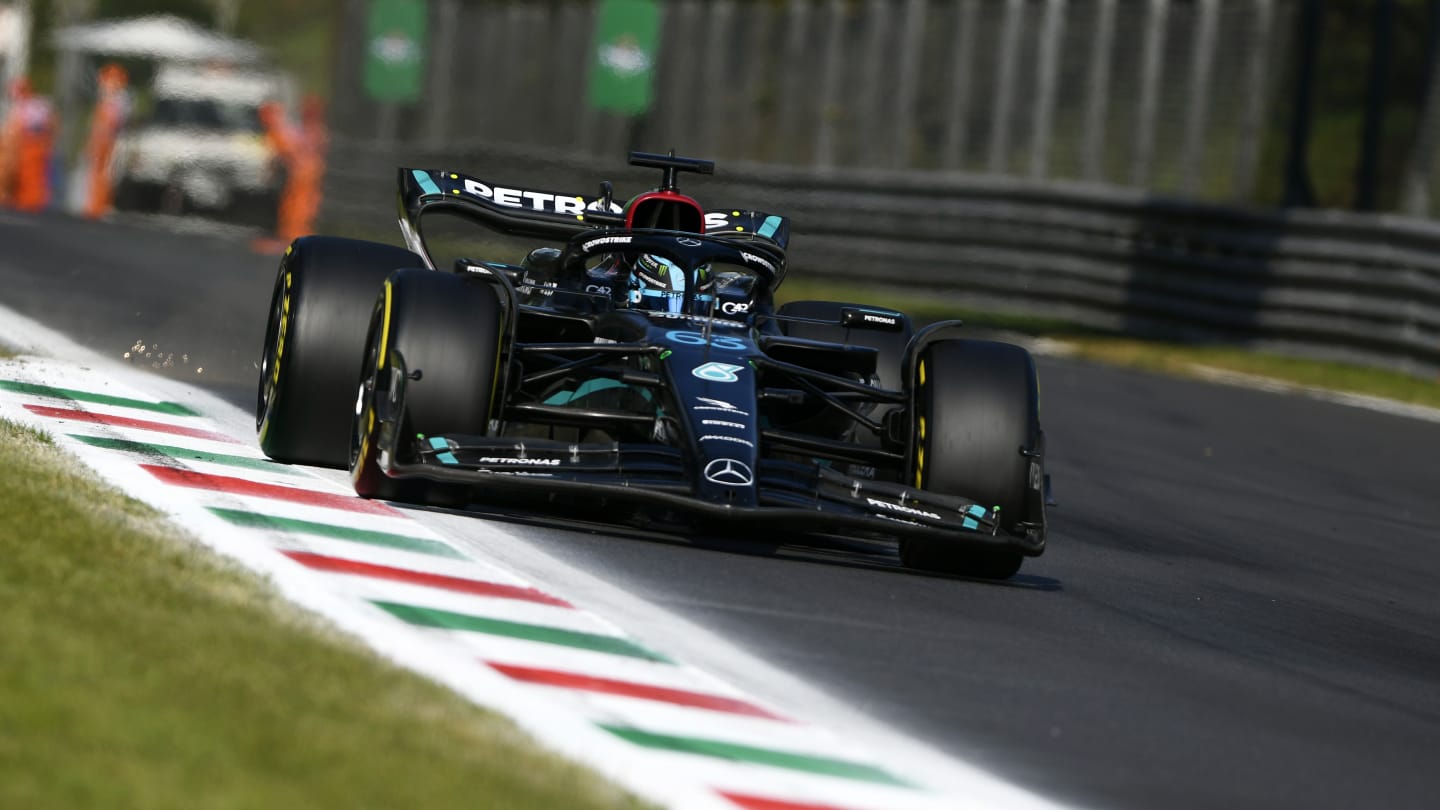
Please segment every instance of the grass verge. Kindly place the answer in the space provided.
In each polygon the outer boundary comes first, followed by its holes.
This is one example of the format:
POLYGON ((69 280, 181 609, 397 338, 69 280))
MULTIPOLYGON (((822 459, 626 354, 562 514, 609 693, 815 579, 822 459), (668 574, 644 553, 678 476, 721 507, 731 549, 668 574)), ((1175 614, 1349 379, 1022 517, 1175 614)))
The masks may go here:
POLYGON ((414 674, 392 665, 285 601, 259 579, 186 540, 150 508, 76 472, 46 434, 0 420, 0 490, 7 494, 0 525, 0 687, 0 807, 215 808, 270 807, 637 808, 645 805, 584 769, 541 751, 511 723, 414 674))
POLYGON ((1370 367, 1257 352, 1242 347, 1184 345, 1117 336, 1061 320, 966 309, 938 301, 880 289, 789 280, 776 297, 779 302, 812 298, 857 301, 908 312, 918 323, 955 317, 978 327, 1022 333, 1062 341, 1065 353, 1087 360, 1184 376, 1201 377, 1206 367, 1260 376, 1291 384, 1381 397, 1411 404, 1440 408, 1440 382, 1370 367))

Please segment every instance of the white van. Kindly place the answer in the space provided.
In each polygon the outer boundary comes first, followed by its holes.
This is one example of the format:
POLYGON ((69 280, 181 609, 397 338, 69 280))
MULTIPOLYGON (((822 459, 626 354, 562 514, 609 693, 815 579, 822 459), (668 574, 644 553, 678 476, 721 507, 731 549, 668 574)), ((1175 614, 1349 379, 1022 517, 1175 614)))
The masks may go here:
POLYGON ((268 100, 287 101, 292 93, 287 81, 279 74, 167 63, 156 70, 151 110, 142 120, 131 121, 118 141, 114 170, 116 178, 116 207, 121 210, 165 213, 175 215, 195 212, 265 226, 273 226, 284 170, 268 144, 258 110, 268 100))

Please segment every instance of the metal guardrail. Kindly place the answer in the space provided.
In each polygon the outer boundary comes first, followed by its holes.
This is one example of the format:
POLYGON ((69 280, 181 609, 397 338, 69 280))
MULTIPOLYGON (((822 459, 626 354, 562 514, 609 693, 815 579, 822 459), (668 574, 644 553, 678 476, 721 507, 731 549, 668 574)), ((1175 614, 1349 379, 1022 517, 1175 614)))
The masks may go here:
MULTIPOLYGON (((787 214, 793 221, 791 272, 803 278, 892 287, 962 305, 1053 317, 1119 333, 1188 341, 1237 343, 1289 353, 1343 360, 1432 377, 1440 370, 1440 224, 1393 215, 1366 215, 1326 210, 1277 211, 1187 202, 1097 186, 942 172, 789 169, 730 163, 713 178, 692 178, 685 188, 712 205, 736 204, 787 214)), ((586 156, 557 156, 518 149, 451 146, 442 154, 417 150, 385 150, 358 141, 335 144, 323 218, 377 233, 392 232, 394 166, 454 167, 490 180, 558 190, 588 191, 602 179, 614 179, 620 199, 654 184, 651 175, 586 156)))

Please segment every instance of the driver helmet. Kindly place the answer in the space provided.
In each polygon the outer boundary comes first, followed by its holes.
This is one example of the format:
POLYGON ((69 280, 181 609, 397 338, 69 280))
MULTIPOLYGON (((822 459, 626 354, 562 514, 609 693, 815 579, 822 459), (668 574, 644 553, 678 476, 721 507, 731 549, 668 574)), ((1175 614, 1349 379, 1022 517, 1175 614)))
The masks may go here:
POLYGON ((713 300, 709 292, 713 286, 714 280, 706 264, 696 269, 694 279, 689 279, 685 270, 679 265, 664 257, 653 254, 640 254, 636 260, 629 277, 629 303, 632 308, 659 312, 678 313, 687 312, 686 301, 687 286, 692 286, 693 302, 689 310, 691 314, 707 306, 713 300))

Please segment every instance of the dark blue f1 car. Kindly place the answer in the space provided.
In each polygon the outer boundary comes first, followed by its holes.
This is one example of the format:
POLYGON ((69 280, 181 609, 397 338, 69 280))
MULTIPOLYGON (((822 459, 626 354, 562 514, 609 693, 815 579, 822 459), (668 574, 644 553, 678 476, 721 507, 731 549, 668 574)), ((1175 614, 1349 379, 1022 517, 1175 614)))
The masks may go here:
POLYGON ((712 162, 634 152, 629 162, 662 171, 660 187, 617 205, 606 182, 595 197, 506 186, 450 171, 399 170, 400 225, 408 248, 314 235, 293 242, 279 267, 262 358, 257 410, 260 446, 275 460, 349 468, 357 493, 366 497, 457 507, 475 502, 536 503, 540 508, 677 527, 895 538, 905 566, 989 578, 1008 578, 1045 547, 1047 486, 1035 364, 1021 346, 963 338, 958 322, 940 322, 915 332, 903 313, 859 304, 806 300, 773 307, 773 293, 784 279, 790 222, 783 216, 741 209, 706 209, 676 188, 678 172, 713 173, 712 162))

